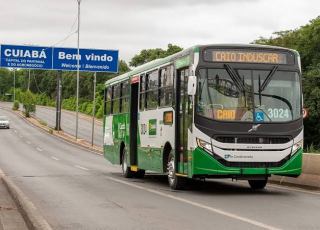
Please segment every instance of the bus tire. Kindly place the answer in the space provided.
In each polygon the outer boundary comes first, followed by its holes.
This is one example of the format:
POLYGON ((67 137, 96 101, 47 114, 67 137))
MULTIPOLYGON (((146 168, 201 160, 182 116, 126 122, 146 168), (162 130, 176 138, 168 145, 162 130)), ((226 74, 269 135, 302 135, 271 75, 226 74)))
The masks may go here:
POLYGON ((248 180, 249 186, 250 184, 251 189, 256 190, 260 190, 264 189, 268 181, 268 179, 264 179, 266 180, 248 180))
POLYGON ((145 174, 145 170, 140 169, 136 172, 134 172, 134 177, 137 178, 144 178, 145 174))
POLYGON ((168 158, 167 168, 168 176, 168 182, 171 189, 176 190, 180 190, 184 189, 186 182, 186 178, 182 177, 176 175, 175 168, 175 157, 173 152, 171 151, 168 158))
POLYGON ((125 148, 123 149, 122 158, 122 162, 121 164, 123 176, 126 178, 132 178, 134 173, 131 170, 127 163, 127 152, 125 148))

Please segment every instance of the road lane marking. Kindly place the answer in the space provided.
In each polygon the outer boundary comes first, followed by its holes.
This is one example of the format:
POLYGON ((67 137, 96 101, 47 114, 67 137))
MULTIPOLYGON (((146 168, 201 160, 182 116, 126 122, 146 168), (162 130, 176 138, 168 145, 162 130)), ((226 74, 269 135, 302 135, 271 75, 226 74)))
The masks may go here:
MULTIPOLYGON (((284 185, 271 184, 269 183, 268 182, 267 187, 268 187, 276 189, 279 189, 291 191, 304 193, 309 194, 316 195, 320 195, 320 191, 311 191, 301 188, 296 188, 284 185)), ((244 184, 247 182, 242 181, 238 181, 238 183, 244 184)))
POLYGON ((106 176, 109 180, 120 183, 126 185, 155 194, 168 198, 182 202, 199 208, 203 209, 234 219, 259 227, 264 229, 273 230, 280 230, 280 228, 265 224, 261 222, 257 221, 244 217, 219 209, 204 205, 203 204, 192 201, 182 198, 178 197, 165 193, 152 189, 143 187, 138 185, 108 176, 106 176))
POLYGON ((51 157, 52 159, 58 161, 59 161, 59 158, 52 156, 51 157))
POLYGON ((90 170, 86 168, 78 165, 74 165, 74 167, 87 171, 88 171, 90 170))
POLYGON ((43 150, 42 148, 38 147, 36 147, 36 150, 40 152, 44 151, 43 150))
POLYGON ((315 192, 306 190, 304 189, 294 188, 283 185, 279 186, 275 185, 272 185, 268 184, 267 187, 270 187, 280 189, 292 191, 304 193, 309 194, 316 195, 320 195, 320 192, 316 192, 315 190, 315 192))

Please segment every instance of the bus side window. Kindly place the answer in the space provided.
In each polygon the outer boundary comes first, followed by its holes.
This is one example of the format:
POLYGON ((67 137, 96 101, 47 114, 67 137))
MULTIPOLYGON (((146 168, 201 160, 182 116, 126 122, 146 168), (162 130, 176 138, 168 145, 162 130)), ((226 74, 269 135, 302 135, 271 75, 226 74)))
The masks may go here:
POLYGON ((158 74, 158 70, 154 70, 146 75, 146 83, 147 81, 146 88, 146 108, 149 109, 153 109, 157 108, 158 104, 158 90, 159 86, 158 83, 159 79, 158 74))
POLYGON ((126 80, 126 82, 121 83, 121 93, 120 108, 120 112, 123 113, 127 113, 129 110, 129 84, 126 80))
POLYGON ((160 70, 160 84, 159 93, 160 103, 160 107, 172 106, 174 100, 173 95, 173 66, 170 65, 160 70))
POLYGON ((112 110, 113 114, 118 114, 120 111, 120 84, 117 84, 113 86, 113 95, 112 106, 112 110))
POLYGON ((110 115, 112 113, 111 108, 112 92, 112 88, 110 85, 105 91, 105 115, 110 115))
POLYGON ((140 78, 140 94, 139 105, 140 111, 143 111, 145 107, 145 82, 146 84, 145 79, 145 75, 141 75, 140 78))

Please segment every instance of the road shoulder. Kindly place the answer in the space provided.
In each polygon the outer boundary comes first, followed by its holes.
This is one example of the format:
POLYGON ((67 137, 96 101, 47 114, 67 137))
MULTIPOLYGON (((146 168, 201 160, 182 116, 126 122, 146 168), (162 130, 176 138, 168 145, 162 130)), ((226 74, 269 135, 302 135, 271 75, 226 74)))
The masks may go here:
POLYGON ((20 212, 19 211, 17 206, 10 195, 6 187, 2 181, 1 179, 0 181, 0 230, 4 230, 15 229, 24 230, 28 229, 26 224, 20 212))

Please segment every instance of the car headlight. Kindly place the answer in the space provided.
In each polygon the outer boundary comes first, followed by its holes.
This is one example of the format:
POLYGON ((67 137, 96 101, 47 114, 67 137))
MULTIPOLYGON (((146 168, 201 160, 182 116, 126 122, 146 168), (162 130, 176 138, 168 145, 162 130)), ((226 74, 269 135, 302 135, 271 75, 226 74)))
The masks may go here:
POLYGON ((295 154, 300 148, 303 148, 303 140, 301 140, 299 141, 293 145, 291 153, 291 156, 295 154))
POLYGON ((198 138, 197 139, 196 138, 197 142, 198 147, 199 147, 211 153, 213 152, 211 143, 209 143, 198 138))

